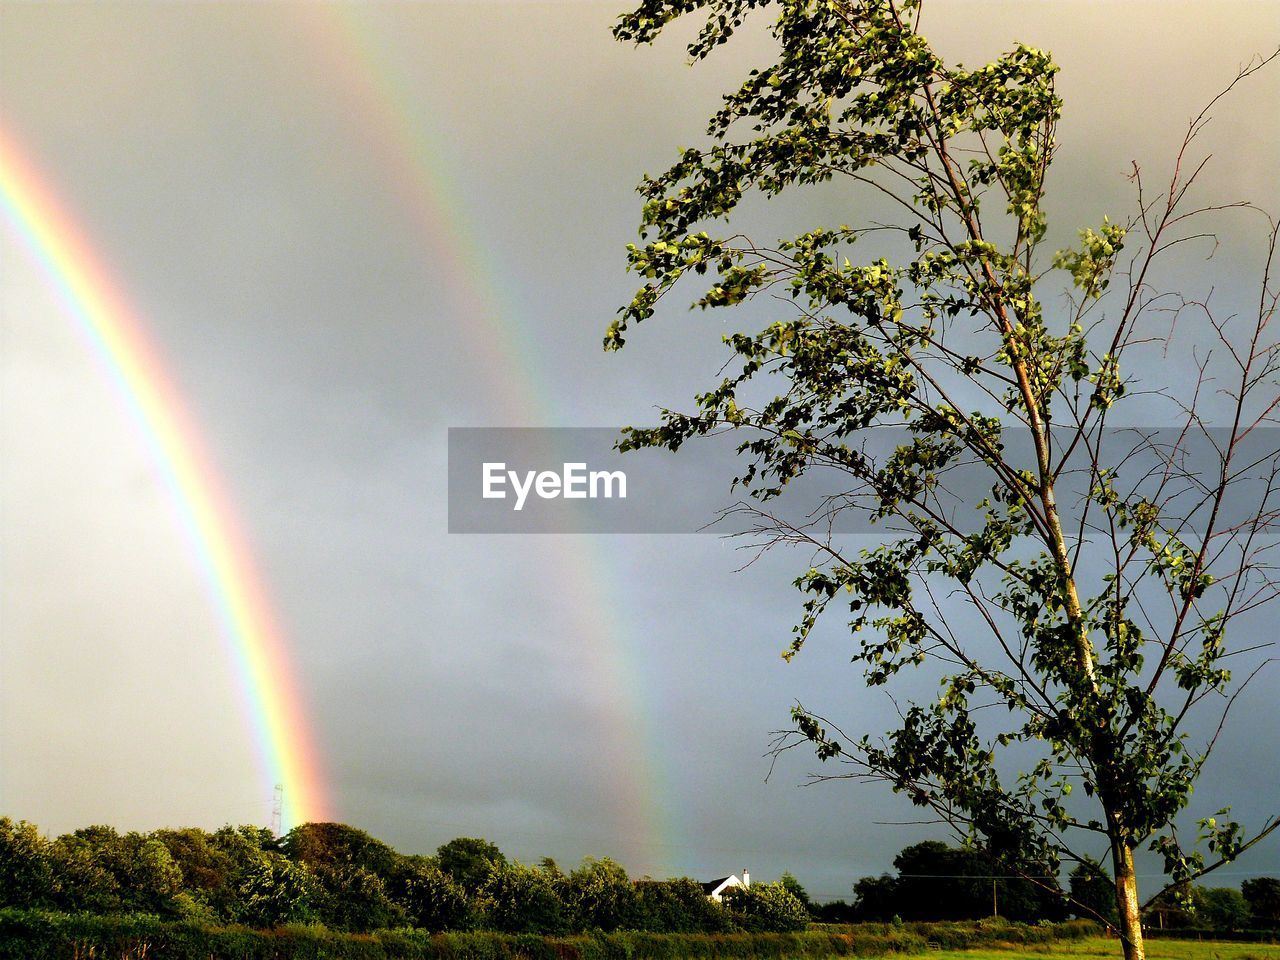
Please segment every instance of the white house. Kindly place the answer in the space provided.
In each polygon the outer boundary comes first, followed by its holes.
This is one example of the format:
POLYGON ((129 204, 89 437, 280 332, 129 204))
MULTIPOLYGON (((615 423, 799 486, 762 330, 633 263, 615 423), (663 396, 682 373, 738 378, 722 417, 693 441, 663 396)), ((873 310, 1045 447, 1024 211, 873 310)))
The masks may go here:
POLYGON ((744 867, 741 880, 735 875, 731 875, 711 881, 702 883, 703 890, 709 898, 717 902, 721 901, 724 891, 736 887, 748 888, 750 884, 750 877, 748 872, 744 867))

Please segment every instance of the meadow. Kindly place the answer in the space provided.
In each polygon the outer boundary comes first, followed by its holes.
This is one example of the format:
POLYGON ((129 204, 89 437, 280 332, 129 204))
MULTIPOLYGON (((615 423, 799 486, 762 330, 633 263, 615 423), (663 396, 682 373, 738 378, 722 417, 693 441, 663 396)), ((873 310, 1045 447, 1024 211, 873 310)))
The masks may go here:
MULTIPOLYGON (((1060 941, 1050 944, 1016 944, 988 946, 979 949, 932 951, 927 955, 936 960, 1012 960, 1023 957, 1045 960, 1114 960, 1122 955, 1115 938, 1093 937, 1073 942, 1060 941)), ((1147 939, 1146 948, 1148 960, 1280 960, 1280 944, 1234 943, 1219 941, 1147 939)))
MULTIPOLYGON (((261 931, 242 927, 212 927, 189 921, 167 921, 143 915, 109 917, 0 909, 0 960, 366 960, 834 960, 857 957, 919 957, 934 960, 1120 960, 1119 943, 1078 922, 1043 926, 1011 923, 949 922, 896 925, 871 924, 783 933, 683 934, 630 932, 580 934, 556 937, 476 931, 436 934, 423 930, 384 930, 365 934, 333 931, 317 925, 290 925, 261 931)), ((1150 960, 1280 960, 1280 944, 1157 939, 1147 941, 1150 960)))

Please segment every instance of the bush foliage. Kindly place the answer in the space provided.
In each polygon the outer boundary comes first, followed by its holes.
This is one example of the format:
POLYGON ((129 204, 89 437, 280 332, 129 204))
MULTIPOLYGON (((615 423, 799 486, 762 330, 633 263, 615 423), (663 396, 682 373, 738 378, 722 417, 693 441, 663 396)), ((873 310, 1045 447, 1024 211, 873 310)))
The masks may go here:
POLYGON ((665 934, 636 931, 553 937, 476 931, 436 934, 421 930, 389 930, 368 934, 341 933, 318 926, 289 925, 270 930, 210 926, 192 921, 167 921, 146 915, 91 916, 0 908, 0 960, 76 960, 88 956, 128 960, 162 956, 166 960, 464 960, 818 960, 829 957, 861 957, 923 952, 930 943, 951 950, 999 942, 1033 944, 1096 935, 1098 927, 1081 922, 1044 926, 984 922, 973 924, 864 924, 787 933, 665 934))
POLYGON ((181 937, 187 929, 237 928, 274 929, 310 925, 340 934, 409 929, 432 933, 478 931, 542 937, 591 932, 639 931, 687 934, 796 931, 810 919, 801 901, 783 884, 761 885, 723 905, 709 900, 699 883, 687 878, 633 881, 621 865, 609 859, 588 859, 568 874, 547 858, 535 867, 507 859, 495 845, 479 838, 458 838, 440 846, 435 856, 404 855, 359 829, 336 823, 307 823, 280 837, 253 826, 206 831, 197 828, 121 833, 109 826, 93 826, 50 840, 30 824, 0 817, 0 907, 34 912, 30 916, 95 915, 112 919, 101 930, 127 927, 137 915, 179 925, 164 928, 166 937, 181 937))

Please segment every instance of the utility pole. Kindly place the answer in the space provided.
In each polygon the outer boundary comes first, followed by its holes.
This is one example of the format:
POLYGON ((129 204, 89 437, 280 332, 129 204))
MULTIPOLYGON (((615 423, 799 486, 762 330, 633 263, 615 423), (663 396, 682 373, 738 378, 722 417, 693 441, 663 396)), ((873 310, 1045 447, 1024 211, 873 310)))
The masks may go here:
POLYGON ((277 783, 274 788, 271 815, 271 820, 270 829, 274 836, 280 836, 282 828, 283 799, 284 785, 281 783, 277 783))
POLYGON ((992 891, 993 917, 999 917, 998 909, 997 888, 997 879, 992 876, 992 891))

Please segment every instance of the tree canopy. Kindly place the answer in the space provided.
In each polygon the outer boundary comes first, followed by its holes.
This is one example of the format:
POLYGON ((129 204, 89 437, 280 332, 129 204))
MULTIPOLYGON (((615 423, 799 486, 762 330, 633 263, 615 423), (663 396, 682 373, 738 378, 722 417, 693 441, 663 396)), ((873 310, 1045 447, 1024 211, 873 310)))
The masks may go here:
MULTIPOLYGON (((749 495, 738 512, 761 549, 798 544, 816 559, 796 580, 804 606, 784 656, 798 655, 828 610, 846 608, 853 655, 871 687, 890 687, 904 670, 926 666, 940 678, 937 698, 902 704, 896 729, 847 737, 832 720, 798 705, 779 751, 805 742, 849 777, 881 780, 954 826, 959 837, 989 855, 990 870, 1037 878, 1100 854, 1111 859, 1119 931, 1129 960, 1144 956, 1134 851, 1143 845, 1159 853, 1174 886, 1232 859, 1279 824, 1273 816, 1251 835, 1223 811, 1202 818, 1197 838, 1174 828, 1218 735, 1192 742, 1185 720, 1210 703, 1225 717, 1242 683, 1225 661, 1236 622, 1275 598, 1278 588, 1264 553, 1274 528, 1277 451, 1248 449, 1278 408, 1274 220, 1260 220, 1254 312, 1228 318, 1192 294, 1157 286, 1161 265, 1214 226, 1206 218, 1249 205, 1197 200, 1204 167, 1195 153, 1210 111, 1193 118, 1159 195, 1135 169, 1136 213, 1082 227, 1075 245, 1052 249, 1045 200, 1062 111, 1051 54, 1024 43, 976 69, 948 62, 920 31, 921 0, 645 0, 615 24, 617 39, 648 44, 686 14, 703 24, 687 49, 696 62, 731 40, 751 14, 768 8, 777 57, 752 69, 708 122, 706 146, 684 148, 668 171, 642 180, 641 241, 626 248, 642 284, 605 332, 605 348, 618 350, 684 278, 700 278, 694 306, 726 309, 766 294, 778 319, 725 337, 730 367, 684 412, 664 410, 660 426, 627 429, 621 448, 680 447, 710 433, 736 431, 744 468, 726 484, 749 495), (845 183, 853 214, 879 203, 898 219, 822 225, 765 244, 732 229, 738 206, 751 194, 773 199, 799 188, 845 183), (1205 349, 1188 384, 1137 377, 1180 322, 1205 349), (1167 397, 1173 430, 1137 436, 1117 455, 1115 426, 1138 389, 1167 397), (794 522, 773 505, 801 477, 821 473, 841 484, 794 522), (851 512, 878 526, 880 543, 867 547, 833 532, 851 512)), ((1241 69, 1237 83, 1267 61, 1241 69)))
POLYGON ((281 838, 258 826, 225 827, 213 832, 192 828, 122 833, 109 826, 91 826, 49 840, 31 824, 0 817, 0 908, 98 915, 144 914, 167 920, 271 928, 287 924, 311 924, 338 931, 361 932, 409 927, 435 932, 473 930, 545 935, 591 932, 720 933, 795 929, 797 900, 781 885, 760 884, 757 893, 728 905, 712 901, 693 878, 632 880, 623 866, 608 858, 588 858, 567 874, 548 857, 535 866, 508 859, 498 846, 481 838, 457 838, 439 846, 437 856, 406 855, 357 828, 338 823, 303 823, 281 838))

